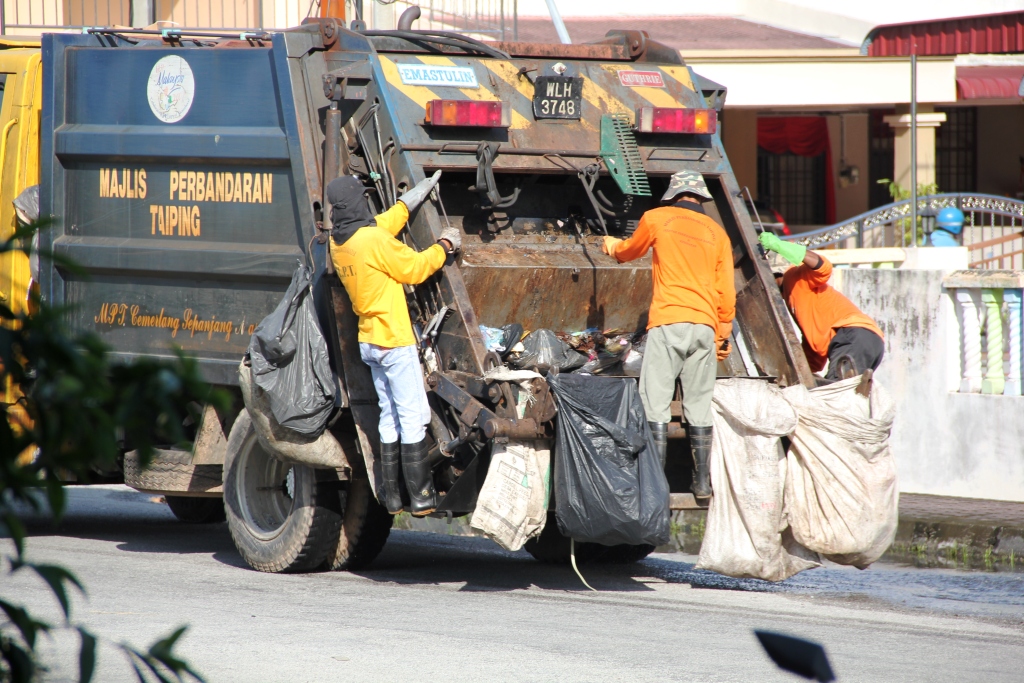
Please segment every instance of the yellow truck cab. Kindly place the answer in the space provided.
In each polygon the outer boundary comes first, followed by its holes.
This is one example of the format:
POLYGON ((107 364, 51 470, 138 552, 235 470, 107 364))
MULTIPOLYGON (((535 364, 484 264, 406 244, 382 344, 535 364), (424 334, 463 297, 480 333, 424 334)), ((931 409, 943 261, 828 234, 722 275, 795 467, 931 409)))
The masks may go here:
MULTIPOLYGON (((39 135, 42 83, 40 39, 36 37, 18 37, 2 36, 0 40, 0 241, 5 242, 11 238, 17 226, 13 201, 25 188, 39 183, 39 135)), ((22 251, 8 251, 0 254, 0 300, 15 313, 26 311, 31 280, 29 260, 22 251)), ((8 382, 1 388, 0 402, 10 406, 18 399, 17 389, 8 382)))

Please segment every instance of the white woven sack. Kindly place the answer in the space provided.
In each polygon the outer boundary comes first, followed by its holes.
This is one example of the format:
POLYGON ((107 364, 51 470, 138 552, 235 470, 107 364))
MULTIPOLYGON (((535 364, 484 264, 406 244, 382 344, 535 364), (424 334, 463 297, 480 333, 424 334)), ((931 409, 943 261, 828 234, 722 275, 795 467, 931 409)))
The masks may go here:
POLYGON ((801 571, 819 566, 818 556, 797 545, 787 533, 783 505, 787 461, 779 437, 789 434, 797 425, 797 414, 783 398, 778 387, 766 381, 733 378, 716 382, 713 403, 714 428, 711 461, 711 478, 714 494, 707 516, 707 524, 697 566, 730 576, 780 581, 801 571))
POLYGON ((791 438, 792 444, 788 454, 788 475, 786 485, 786 511, 795 538, 802 544, 835 562, 864 568, 881 557, 893 541, 898 520, 898 489, 895 462, 889 446, 889 438, 896 409, 888 393, 874 380, 868 398, 856 392, 861 380, 857 377, 810 390, 802 386, 788 387, 782 394, 799 414, 799 422, 791 438))
POLYGON ((503 447, 495 445, 484 484, 481 489, 470 526, 483 532, 504 548, 514 551, 519 549, 531 538, 540 534, 544 527, 547 517, 548 497, 550 489, 550 445, 547 441, 511 441, 503 447))

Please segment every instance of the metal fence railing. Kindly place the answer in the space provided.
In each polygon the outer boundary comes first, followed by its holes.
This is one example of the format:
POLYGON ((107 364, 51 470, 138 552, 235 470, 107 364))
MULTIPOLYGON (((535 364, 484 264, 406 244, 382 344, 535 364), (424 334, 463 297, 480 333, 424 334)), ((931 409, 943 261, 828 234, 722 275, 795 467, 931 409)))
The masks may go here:
POLYGON ((918 197, 918 224, 911 226, 911 199, 896 202, 859 215, 840 223, 815 230, 790 236, 786 239, 814 248, 827 246, 850 247, 908 247, 923 244, 936 214, 942 208, 955 205, 966 214, 961 243, 970 249, 969 258, 971 268, 998 269, 1024 269, 1024 201, 999 196, 968 193, 953 193, 918 197))

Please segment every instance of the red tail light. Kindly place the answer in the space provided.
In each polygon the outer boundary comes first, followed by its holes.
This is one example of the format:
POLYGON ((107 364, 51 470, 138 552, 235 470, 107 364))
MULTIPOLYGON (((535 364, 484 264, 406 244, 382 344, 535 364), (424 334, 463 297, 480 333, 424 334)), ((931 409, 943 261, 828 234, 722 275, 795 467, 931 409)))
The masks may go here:
POLYGON ((643 107, 636 110, 636 131, 644 133, 675 133, 712 134, 717 131, 717 111, 713 109, 696 109, 649 107, 643 107))
POLYGON ((425 124, 435 126, 497 127, 507 128, 510 124, 510 109, 508 103, 503 101, 443 100, 431 100, 426 105, 425 124))

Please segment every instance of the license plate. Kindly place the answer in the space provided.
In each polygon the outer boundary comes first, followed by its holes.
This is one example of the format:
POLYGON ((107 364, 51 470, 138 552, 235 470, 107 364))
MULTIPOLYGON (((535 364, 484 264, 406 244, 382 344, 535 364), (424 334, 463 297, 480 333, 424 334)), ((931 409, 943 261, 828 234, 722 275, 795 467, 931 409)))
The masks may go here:
POLYGON ((558 119, 580 119, 583 79, 579 77, 559 76, 541 76, 536 79, 533 102, 534 118, 539 119, 549 118, 558 119))

